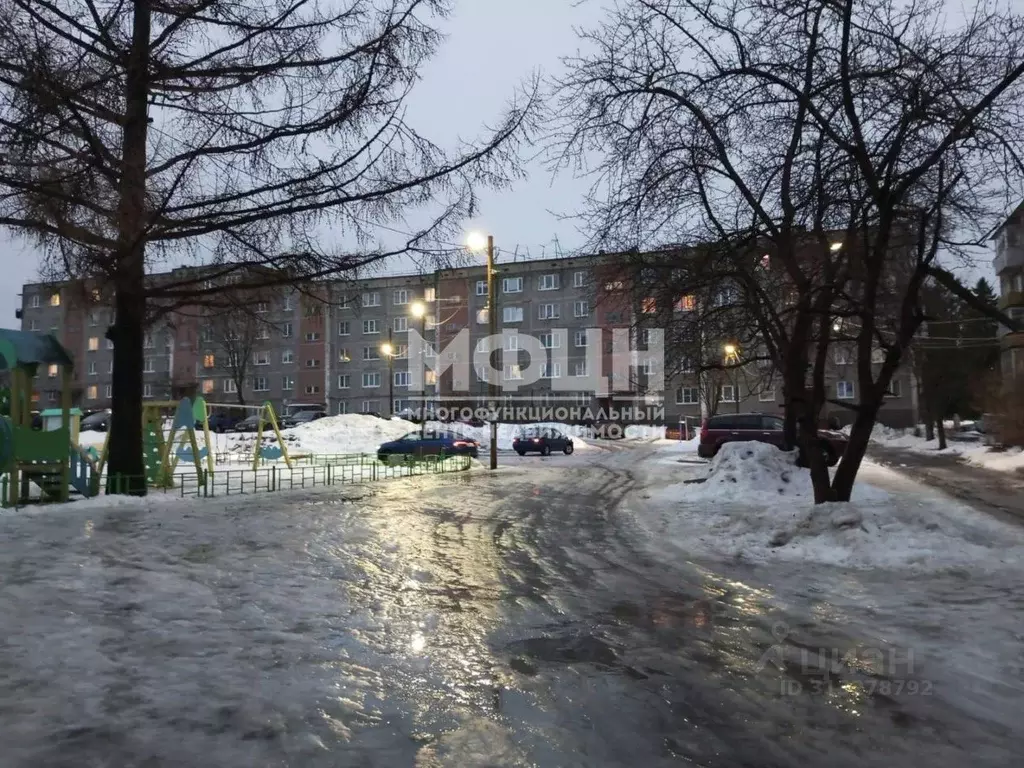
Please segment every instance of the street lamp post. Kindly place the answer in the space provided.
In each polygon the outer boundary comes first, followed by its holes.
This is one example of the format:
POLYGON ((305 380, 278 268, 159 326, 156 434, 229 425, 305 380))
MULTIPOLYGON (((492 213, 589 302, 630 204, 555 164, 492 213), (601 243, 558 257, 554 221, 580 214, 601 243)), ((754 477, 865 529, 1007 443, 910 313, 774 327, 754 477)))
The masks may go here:
POLYGON ((388 389, 389 397, 389 406, 388 413, 390 418, 394 418, 394 400, 393 396, 394 374, 393 365, 394 367, 394 347, 391 340, 391 331, 389 328, 389 341, 383 344, 381 350, 388 360, 388 375, 389 385, 388 389))
MULTIPOLYGON (((493 236, 489 235, 486 238, 486 251, 487 289, 488 301, 487 305, 489 334, 492 341, 497 332, 496 291, 496 285, 494 263, 494 245, 493 236)), ((492 375, 488 375, 488 390, 490 417, 490 469, 494 471, 497 467, 497 386, 492 375)), ((470 250, 479 251, 484 245, 483 236, 478 233, 471 233, 466 240, 470 250)), ((489 346, 488 351, 489 355, 493 353, 489 346)))
MULTIPOLYGON (((421 358, 419 362, 421 374, 423 376, 426 358, 425 351, 425 343, 427 310, 426 305, 422 302, 417 301, 412 304, 411 309, 412 315, 420 320, 420 349, 421 358)), ((427 402, 425 378, 421 395, 420 424, 420 433, 421 439, 425 439, 426 410, 427 402)))

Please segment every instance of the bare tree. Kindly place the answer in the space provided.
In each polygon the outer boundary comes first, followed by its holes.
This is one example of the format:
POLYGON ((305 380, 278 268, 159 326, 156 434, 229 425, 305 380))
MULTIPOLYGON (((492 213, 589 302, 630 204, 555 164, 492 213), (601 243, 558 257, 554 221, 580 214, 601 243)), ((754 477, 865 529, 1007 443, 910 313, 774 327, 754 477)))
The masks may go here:
MULTIPOLYGON (((1020 195, 1024 136, 1020 129, 1024 67, 1024 20, 984 2, 957 28, 945 23, 941 0, 907 4, 891 0, 754 0, 622 0, 587 38, 592 53, 568 61, 569 73, 559 84, 563 129, 556 143, 556 162, 597 176, 585 219, 598 246, 623 251, 665 243, 715 243, 730 276, 747 296, 748 323, 755 327, 782 380, 787 437, 809 457, 816 501, 848 500, 889 382, 922 323, 920 288, 928 277, 947 282, 968 245, 983 244, 1013 195, 1020 195), (824 378, 831 343, 849 340, 857 348, 857 398, 849 444, 832 481, 818 449, 817 424, 827 397, 824 378), (783 291, 761 291, 765 280, 783 291)), ((996 312, 1009 328, 1018 324, 996 312)))
POLYGON ((204 337, 214 351, 211 368, 223 369, 234 386, 235 396, 239 404, 244 405, 246 384, 255 371, 255 366, 262 364, 259 358, 261 354, 269 355, 269 351, 263 352, 260 348, 270 346, 263 341, 270 338, 271 325, 250 309, 240 307, 232 309, 219 311, 207 317, 204 323, 204 337))
POLYGON ((513 157, 531 115, 532 92, 478 143, 462 142, 453 153, 433 144, 405 121, 406 102, 423 62, 435 52, 442 38, 430 22, 449 11, 449 0, 258 0, 242 3, 221 0, 0 0, 0 224, 28 236, 44 247, 51 276, 80 279, 113 298, 117 320, 107 333, 115 343, 110 475, 132 478, 119 486, 144 494, 141 444, 142 336, 149 305, 171 312, 176 306, 217 302, 227 281, 241 275, 248 289, 337 274, 450 236, 459 219, 475 209, 474 185, 502 186, 516 172, 513 157), (389 250, 374 244, 374 226, 401 221, 404 210, 430 204, 437 215, 399 248, 389 250), (145 277, 155 264, 204 264, 209 267, 157 283, 145 277))

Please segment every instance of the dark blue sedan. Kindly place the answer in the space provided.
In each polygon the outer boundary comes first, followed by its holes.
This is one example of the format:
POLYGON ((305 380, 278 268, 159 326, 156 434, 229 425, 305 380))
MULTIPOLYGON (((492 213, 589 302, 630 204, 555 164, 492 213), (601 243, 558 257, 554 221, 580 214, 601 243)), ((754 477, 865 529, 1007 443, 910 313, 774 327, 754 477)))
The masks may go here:
POLYGON ((466 455, 477 458, 480 446, 475 440, 449 432, 428 432, 421 436, 419 431, 409 433, 397 440, 381 444, 378 449, 378 459, 383 462, 389 462, 393 456, 409 456, 413 457, 466 455))

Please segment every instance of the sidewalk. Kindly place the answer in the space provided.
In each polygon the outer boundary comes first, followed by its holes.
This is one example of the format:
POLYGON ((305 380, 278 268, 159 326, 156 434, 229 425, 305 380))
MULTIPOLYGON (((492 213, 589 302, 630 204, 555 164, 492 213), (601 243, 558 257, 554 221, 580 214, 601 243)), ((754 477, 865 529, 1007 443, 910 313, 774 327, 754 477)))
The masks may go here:
POLYGON ((909 477, 936 488, 978 509, 1009 521, 1024 525, 1024 478, 1014 473, 991 470, 966 463, 951 455, 927 455, 871 443, 867 456, 877 462, 909 477))

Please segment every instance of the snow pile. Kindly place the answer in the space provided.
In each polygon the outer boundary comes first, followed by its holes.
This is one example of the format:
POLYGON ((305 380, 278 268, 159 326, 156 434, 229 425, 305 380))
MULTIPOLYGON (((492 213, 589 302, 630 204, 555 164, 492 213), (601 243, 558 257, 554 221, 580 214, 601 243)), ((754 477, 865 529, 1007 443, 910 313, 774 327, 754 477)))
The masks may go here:
POLYGON ((399 418, 385 419, 363 414, 344 414, 320 419, 282 431, 284 437, 294 436, 299 447, 306 451, 323 454, 374 453, 381 443, 398 439, 408 433, 418 429, 417 425, 399 418))
POLYGON ((644 441, 648 441, 661 440, 665 439, 666 431, 666 426, 653 426, 637 424, 626 425, 623 435, 625 439, 644 441))
MULTIPOLYGON (((1024 450, 1017 448, 998 450, 979 442, 960 442, 954 439, 956 433, 950 433, 947 437, 947 448, 941 451, 937 449, 938 439, 930 440, 914 435, 912 430, 900 430, 876 424, 871 435, 872 442, 885 447, 904 450, 925 455, 955 456, 977 466, 998 471, 1012 472, 1024 469, 1024 450)), ((849 426, 842 430, 849 435, 849 426)), ((919 431, 923 433, 923 425, 919 431)))
MULTIPOLYGON (((905 477, 866 461, 850 502, 815 505, 808 470, 796 467, 793 456, 763 443, 736 443, 723 445, 703 483, 679 482, 686 468, 677 463, 669 485, 656 486, 665 480, 666 466, 660 466, 661 477, 649 477, 641 501, 632 512, 665 557, 684 558, 700 555, 752 562, 818 563, 853 568, 890 568, 899 570, 930 571, 963 566, 979 569, 997 569, 1024 559, 1024 533, 919 485, 907 489, 905 477)), ((691 480, 700 478, 698 467, 690 471, 691 480)))
MULTIPOLYGON (((589 430, 585 427, 577 425, 570 425, 554 422, 542 422, 527 424, 510 424, 502 423, 498 424, 498 450, 512 450, 512 442, 515 437, 525 430, 540 428, 549 428, 557 430, 572 437, 575 451, 593 450, 597 448, 584 439, 589 434, 589 430)), ((475 440, 483 447, 490 447, 490 425, 476 427, 457 422, 452 423, 428 422, 428 429, 449 432, 475 440)))

